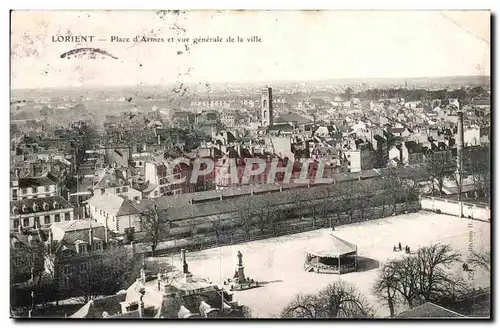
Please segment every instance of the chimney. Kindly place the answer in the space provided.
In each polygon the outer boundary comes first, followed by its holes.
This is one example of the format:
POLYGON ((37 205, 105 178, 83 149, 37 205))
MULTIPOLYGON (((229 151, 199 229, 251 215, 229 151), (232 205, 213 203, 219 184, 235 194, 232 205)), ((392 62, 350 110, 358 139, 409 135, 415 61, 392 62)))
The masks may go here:
POLYGON ((242 157, 241 156, 241 146, 239 143, 237 146, 237 150, 238 158, 242 157))
POLYGON ((93 251, 93 234, 92 223, 92 219, 89 219, 89 243, 90 251, 93 251))
POLYGON ((49 229, 48 236, 49 248, 49 252, 53 243, 53 234, 52 229, 49 229))
MULTIPOLYGON (((462 172, 463 158, 464 137, 463 114, 462 110, 457 112, 458 116, 458 120, 457 137, 457 173, 461 174, 462 172)), ((460 179, 461 181, 461 176, 460 179)))
MULTIPOLYGON (((108 228, 106 223, 106 225, 104 231, 104 240, 107 245, 108 242, 108 228)), ((107 221, 105 222, 107 223, 107 221)))

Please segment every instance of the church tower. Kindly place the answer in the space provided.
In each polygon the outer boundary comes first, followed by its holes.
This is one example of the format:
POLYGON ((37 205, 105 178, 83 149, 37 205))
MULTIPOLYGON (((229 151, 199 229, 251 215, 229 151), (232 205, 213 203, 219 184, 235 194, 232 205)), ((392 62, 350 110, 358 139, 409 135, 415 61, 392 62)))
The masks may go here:
POLYGON ((273 114, 272 93, 272 88, 270 87, 266 87, 268 88, 263 89, 261 93, 261 120, 262 126, 267 127, 272 126, 273 124, 273 114))

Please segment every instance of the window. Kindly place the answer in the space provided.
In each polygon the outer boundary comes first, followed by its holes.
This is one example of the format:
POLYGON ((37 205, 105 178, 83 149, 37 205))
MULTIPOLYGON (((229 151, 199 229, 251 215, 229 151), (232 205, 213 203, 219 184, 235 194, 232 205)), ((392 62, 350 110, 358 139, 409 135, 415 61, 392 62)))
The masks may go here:
POLYGON ((86 262, 82 262, 84 263, 80 263, 80 272, 83 272, 88 270, 88 263, 86 262))
POLYGON ((123 187, 122 190, 122 192, 127 192, 128 191, 128 187, 123 187))
POLYGON ((14 219, 13 225, 15 226, 13 227, 17 229, 19 226, 19 221, 20 223, 19 219, 14 219))
POLYGON ((55 222, 60 222, 61 221, 60 214, 55 214, 55 222))
POLYGON ((120 188, 116 188, 115 192, 118 193, 120 193, 120 188))
POLYGON ((28 188, 22 188, 21 190, 21 194, 27 194, 28 192, 28 188))
POLYGON ((34 219, 34 223, 37 227, 38 226, 40 225, 40 221, 41 217, 35 217, 34 219))
POLYGON ((71 284, 69 279, 67 278, 63 278, 60 283, 63 290, 64 289, 69 289, 71 288, 71 284))
POLYGON ((78 245, 79 249, 79 253, 81 254, 83 254, 87 253, 87 245, 85 244, 80 244, 78 245))
POLYGON ((95 250, 97 251, 101 251, 103 250, 102 243, 100 242, 96 242, 95 245, 95 250))
POLYGON ((28 227, 30 223, 29 220, 29 218, 24 218, 23 221, 23 225, 24 227, 28 227))
POLYGON ((101 189, 101 195, 105 193, 105 189, 101 189))
POLYGON ((19 190, 15 189, 13 190, 12 191, 12 200, 17 200, 18 196, 18 191, 19 190))
POLYGON ((63 274, 66 275, 71 275, 72 273, 72 266, 68 265, 67 265, 63 267, 63 274))
POLYGON ((50 224, 50 216, 48 215, 47 214, 44 218, 44 224, 50 224))
POLYGON ((49 192, 50 191, 50 187, 49 186, 45 186, 44 189, 45 192, 49 192))
POLYGON ((70 219, 70 214, 71 213, 67 212, 63 215, 65 216, 65 221, 69 221, 70 219))

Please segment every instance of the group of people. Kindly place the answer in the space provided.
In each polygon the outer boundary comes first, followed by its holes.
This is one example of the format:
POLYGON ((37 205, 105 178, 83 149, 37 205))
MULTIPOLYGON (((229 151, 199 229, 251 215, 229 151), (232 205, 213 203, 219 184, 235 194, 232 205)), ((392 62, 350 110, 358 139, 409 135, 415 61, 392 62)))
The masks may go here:
POLYGON ((462 266, 463 271, 464 271, 468 272, 469 270, 468 264, 467 263, 463 263, 462 266))
MULTIPOLYGON (((398 247, 394 246, 393 248, 393 252, 402 251, 402 245, 400 241, 397 246, 398 247)), ((407 244, 405 247, 405 252, 406 254, 410 254, 411 252, 410 253, 410 248, 407 244)))

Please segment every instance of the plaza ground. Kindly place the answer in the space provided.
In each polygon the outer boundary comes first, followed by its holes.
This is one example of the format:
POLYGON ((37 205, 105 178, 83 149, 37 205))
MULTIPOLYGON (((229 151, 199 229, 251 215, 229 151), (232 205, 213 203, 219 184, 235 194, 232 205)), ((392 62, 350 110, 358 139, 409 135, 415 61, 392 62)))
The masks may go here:
MULTIPOLYGON (((366 297, 373 307, 377 317, 389 316, 388 308, 380 304, 371 292, 372 285, 378 274, 380 268, 388 259, 404 256, 403 252, 393 252, 393 246, 400 242, 403 246, 407 245, 414 251, 421 247, 435 243, 449 244, 462 254, 462 258, 466 261, 470 246, 476 251, 490 250, 490 223, 421 211, 417 213, 413 213, 337 227, 333 234, 358 246, 358 255, 363 267, 357 272, 340 275, 326 274, 318 274, 304 271, 305 249, 312 248, 331 233, 331 229, 324 229, 241 244, 210 249, 186 254, 190 272, 196 275, 206 277, 214 283, 220 283, 233 275, 237 261, 237 252, 242 251, 246 275, 260 282, 263 287, 233 293, 235 300, 250 307, 253 317, 276 317, 285 305, 298 293, 315 292, 329 283, 341 279, 356 286, 366 297)), ((477 287, 489 287, 489 275, 480 270, 475 270, 471 283, 477 287)), ((166 262, 174 261, 174 265, 180 266, 180 259, 178 255, 171 257, 159 257, 151 260, 166 262)), ((457 263, 450 271, 467 279, 468 275, 461 270, 461 263, 457 263)))

